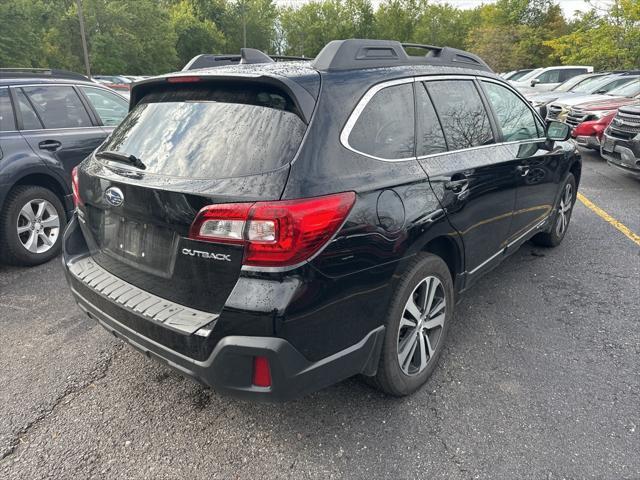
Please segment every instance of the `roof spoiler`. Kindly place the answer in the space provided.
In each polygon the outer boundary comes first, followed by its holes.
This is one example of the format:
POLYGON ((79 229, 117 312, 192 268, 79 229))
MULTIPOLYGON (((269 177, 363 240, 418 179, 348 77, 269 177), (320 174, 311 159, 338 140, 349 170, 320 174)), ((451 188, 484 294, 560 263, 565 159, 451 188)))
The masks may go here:
POLYGON ((268 55, 261 51, 256 49, 246 48, 241 48, 241 54, 202 54, 192 58, 183 68, 182 71, 186 71, 204 68, 209 68, 221 66, 240 64, 259 64, 288 61, 308 61, 312 59, 302 56, 268 55))
POLYGON ((401 43, 397 41, 385 40, 355 39, 346 40, 335 40, 328 43, 317 56, 312 64, 316 69, 326 71, 336 71, 366 68, 387 67, 406 65, 428 65, 464 68, 494 72, 479 56, 456 48, 409 43, 401 43), (406 50, 420 50, 427 51, 424 55, 414 56, 408 54, 406 50))

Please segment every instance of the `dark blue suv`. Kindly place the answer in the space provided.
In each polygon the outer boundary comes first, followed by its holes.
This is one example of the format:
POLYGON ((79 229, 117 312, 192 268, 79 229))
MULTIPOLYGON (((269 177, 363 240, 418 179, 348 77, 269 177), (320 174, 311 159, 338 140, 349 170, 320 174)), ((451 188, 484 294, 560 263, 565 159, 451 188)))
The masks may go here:
POLYGON ((98 146, 127 113, 128 107, 127 99, 81 75, 62 71, 44 70, 0 69, 0 260, 11 264, 34 265, 50 260, 60 252, 61 234, 73 207, 71 199, 71 170, 98 146))

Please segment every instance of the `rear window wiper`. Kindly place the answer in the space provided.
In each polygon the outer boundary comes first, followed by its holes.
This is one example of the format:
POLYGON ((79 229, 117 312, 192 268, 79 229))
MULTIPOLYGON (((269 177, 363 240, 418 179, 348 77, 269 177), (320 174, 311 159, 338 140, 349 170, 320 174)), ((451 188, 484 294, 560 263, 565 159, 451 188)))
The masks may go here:
POLYGON ((144 170, 146 169, 146 165, 137 157, 133 155, 124 154, 116 151, 105 150, 95 153, 96 157, 108 159, 123 162, 128 163, 134 166, 139 169, 144 170))

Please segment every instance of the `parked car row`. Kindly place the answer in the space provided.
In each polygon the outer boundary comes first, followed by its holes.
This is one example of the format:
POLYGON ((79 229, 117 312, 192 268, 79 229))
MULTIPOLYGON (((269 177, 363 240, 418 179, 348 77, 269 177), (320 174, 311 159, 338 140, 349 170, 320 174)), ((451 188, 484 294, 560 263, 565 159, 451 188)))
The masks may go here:
POLYGON ((94 75, 92 78, 96 81, 105 85, 117 91, 128 98, 130 93, 131 87, 134 82, 142 80, 149 77, 145 76, 117 75, 94 75))
POLYGON ((640 70, 590 73, 577 74, 551 89, 542 92, 537 88, 539 84, 530 80, 546 72, 564 69, 569 72, 578 67, 551 67, 547 69, 538 69, 527 72, 516 81, 508 80, 519 89, 547 122, 558 121, 565 123, 571 127, 573 137, 579 146, 599 151, 609 164, 628 173, 640 177, 640 70))

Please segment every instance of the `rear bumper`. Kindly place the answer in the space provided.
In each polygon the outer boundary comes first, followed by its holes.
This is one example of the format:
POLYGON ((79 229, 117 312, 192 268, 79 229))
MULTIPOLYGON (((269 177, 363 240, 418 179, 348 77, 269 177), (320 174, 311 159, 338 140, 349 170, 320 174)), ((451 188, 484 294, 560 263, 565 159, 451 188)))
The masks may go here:
POLYGON ((88 255, 77 230, 76 216, 65 233, 63 248, 63 267, 73 295, 80 308, 108 331, 151 358, 161 361, 175 370, 223 393, 241 397, 271 401, 286 401, 320 389, 360 373, 371 376, 376 372, 384 335, 384 326, 373 329, 356 343, 323 358, 313 361, 304 356, 295 346, 282 337, 229 334, 218 340, 210 333, 217 320, 216 314, 209 314, 212 318, 198 318, 203 313, 165 300, 148 310, 141 299, 152 295, 128 284, 102 269, 79 271, 77 267, 88 255), (266 357, 270 363, 271 387, 259 387, 252 384, 253 360, 256 356, 266 357), (178 349, 188 351, 188 345, 199 344, 203 339, 215 345, 201 357, 187 355, 178 349))
POLYGON ((310 362, 286 340, 273 337, 233 336, 224 337, 216 346, 209 358, 203 361, 197 361, 174 351, 137 333, 95 307, 72 287, 73 294, 81 309, 108 331, 151 358, 158 360, 179 372, 223 393, 245 398, 261 399, 268 401, 286 401, 315 391, 360 373, 371 374, 375 373, 384 335, 384 327, 377 328, 356 344, 329 357, 316 362, 310 362), (268 357, 272 382, 271 387, 259 387, 251 384, 254 356, 268 357))

